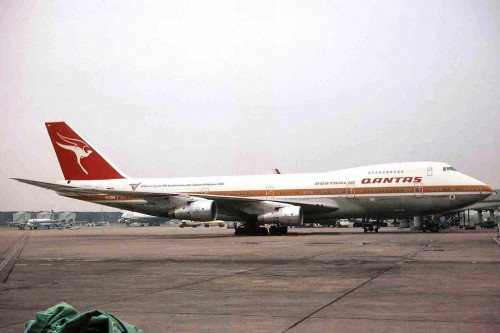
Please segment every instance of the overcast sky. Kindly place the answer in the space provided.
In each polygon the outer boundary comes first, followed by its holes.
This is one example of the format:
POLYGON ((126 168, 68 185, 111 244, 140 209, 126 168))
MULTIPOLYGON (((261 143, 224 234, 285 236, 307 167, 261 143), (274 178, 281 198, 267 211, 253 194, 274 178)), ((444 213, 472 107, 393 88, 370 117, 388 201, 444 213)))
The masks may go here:
POLYGON ((59 197, 55 193, 12 181, 11 177, 51 181, 64 179, 43 122, 65 120, 127 174, 136 177, 156 177, 267 174, 276 166, 288 172, 319 172, 372 164, 405 161, 440 161, 450 163, 459 170, 496 188, 500 187, 500 1, 165 1, 30 1, 8 0, 0 2, 0 148, 0 210, 100 210, 100 206, 59 197))

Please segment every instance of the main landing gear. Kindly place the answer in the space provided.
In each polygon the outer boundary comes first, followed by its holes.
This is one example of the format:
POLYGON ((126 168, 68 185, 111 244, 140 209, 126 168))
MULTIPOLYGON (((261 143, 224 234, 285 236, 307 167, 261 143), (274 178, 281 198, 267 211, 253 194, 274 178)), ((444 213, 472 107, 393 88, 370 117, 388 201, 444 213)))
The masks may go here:
POLYGON ((272 225, 269 229, 269 234, 272 235, 282 235, 287 234, 288 230, 289 229, 285 226, 278 226, 272 225))
POLYGON ((373 231, 377 233, 378 233, 379 230, 378 225, 374 224, 375 225, 371 225, 366 227, 365 226, 363 227, 364 231, 364 233, 367 233, 368 231, 372 232, 373 231))
POLYGON ((254 225, 247 223, 243 225, 239 225, 235 227, 235 236, 255 236, 278 235, 282 235, 287 233, 288 228, 284 226, 279 226, 273 225, 268 228, 264 226, 257 227, 254 223, 254 225))

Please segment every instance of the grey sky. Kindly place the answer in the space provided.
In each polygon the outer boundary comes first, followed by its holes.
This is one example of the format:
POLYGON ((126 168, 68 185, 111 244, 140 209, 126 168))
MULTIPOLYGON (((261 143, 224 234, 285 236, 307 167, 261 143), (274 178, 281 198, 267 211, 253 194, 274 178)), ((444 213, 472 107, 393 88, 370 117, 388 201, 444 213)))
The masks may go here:
POLYGON ((100 210, 99 206, 61 198, 52 192, 11 181, 10 177, 52 181, 63 178, 43 122, 65 120, 131 177, 151 177, 268 174, 274 166, 289 172, 318 172, 378 163, 427 160, 448 162, 461 171, 500 188, 500 134, 500 1, 92 1, 4 1, 0 2, 0 112, 2 123, 0 134, 0 210, 100 210))

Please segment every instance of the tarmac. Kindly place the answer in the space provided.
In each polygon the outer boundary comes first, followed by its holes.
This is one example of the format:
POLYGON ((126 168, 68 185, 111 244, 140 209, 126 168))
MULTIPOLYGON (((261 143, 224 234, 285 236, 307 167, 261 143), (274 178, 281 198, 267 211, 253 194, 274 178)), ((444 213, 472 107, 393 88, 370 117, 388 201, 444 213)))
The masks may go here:
POLYGON ((382 228, 380 232, 364 234, 360 228, 332 229, 291 229, 287 236, 237 237, 227 228, 128 227, 84 227, 78 230, 54 230, 24 231, 7 228, 0 228, 0 333, 23 332, 24 322, 35 318, 35 313, 63 301, 72 305, 81 312, 96 308, 106 311, 146 332, 453 332, 500 332, 500 246, 496 239, 497 231, 485 230, 468 231, 456 230, 432 233, 382 228))

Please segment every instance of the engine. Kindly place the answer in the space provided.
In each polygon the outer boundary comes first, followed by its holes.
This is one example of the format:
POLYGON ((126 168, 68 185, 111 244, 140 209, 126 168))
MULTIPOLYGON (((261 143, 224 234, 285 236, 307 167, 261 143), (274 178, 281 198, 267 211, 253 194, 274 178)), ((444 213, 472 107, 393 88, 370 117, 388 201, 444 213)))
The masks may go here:
POLYGON ((191 202, 186 205, 173 208, 174 209, 169 210, 168 215, 173 218, 183 220, 190 220, 202 222, 216 220, 218 212, 218 209, 215 201, 211 200, 200 200, 191 202))
POLYGON ((286 206, 272 212, 263 213, 257 217, 258 221, 262 224, 279 224, 282 226, 298 226, 303 224, 303 215, 302 208, 298 206, 286 206))

